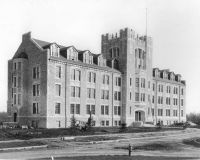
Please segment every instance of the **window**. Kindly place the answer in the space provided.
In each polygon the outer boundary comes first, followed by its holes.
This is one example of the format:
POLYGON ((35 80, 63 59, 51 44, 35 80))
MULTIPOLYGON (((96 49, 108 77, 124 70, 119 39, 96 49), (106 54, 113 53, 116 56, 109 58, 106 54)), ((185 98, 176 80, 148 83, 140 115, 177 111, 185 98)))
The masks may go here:
POLYGON ((184 89, 182 87, 181 91, 181 95, 184 95, 184 89))
POLYGON ((114 115, 121 115, 121 107, 119 106, 114 106, 114 115))
POLYGON ((178 116, 177 111, 178 110, 173 110, 173 116, 176 117, 178 116))
POLYGON ((154 109, 152 107, 151 112, 152 112, 152 116, 154 116, 154 109))
POLYGON ((139 99, 139 93, 136 92, 135 95, 135 101, 137 101, 138 103, 139 99))
POLYGON ((71 80, 73 80, 80 81, 81 79, 81 71, 76 69, 72 69, 71 72, 71 80))
POLYGON ((14 94, 14 105, 16 105, 17 98, 16 100, 16 94, 14 94))
POLYGON ((105 84, 109 85, 109 75, 103 75, 103 84, 105 84))
POLYGON ((104 107, 105 106, 101 105, 101 115, 104 115, 104 107))
POLYGON ((60 106, 61 104, 60 103, 56 103, 55 106, 55 114, 60 114, 60 106))
POLYGON ((121 108, 122 107, 118 106, 118 115, 121 115, 121 108))
POLYGON ((170 109, 166 109, 166 116, 170 116, 170 109))
POLYGON ((33 103, 33 114, 39 114, 39 110, 38 103, 33 103))
POLYGON ((153 91, 155 91, 155 83, 153 83, 153 91))
POLYGON ((141 98, 141 102, 145 102, 145 93, 141 93, 141 97, 139 98, 141 98))
POLYGON ((96 73, 92 72, 88 72, 88 82, 96 83, 96 73))
POLYGON ((121 86, 121 78, 119 77, 115 77, 115 85, 117 86, 121 86))
POLYGON ((101 99, 107 99, 108 101, 109 97, 109 90, 101 90, 101 99))
POLYGON ((106 121, 106 126, 109 126, 109 121, 106 121))
POLYGON ((61 78, 61 66, 56 66, 56 76, 57 78, 61 78))
POLYGON ((71 86, 71 97, 80 97, 80 87, 75 86, 71 86))
POLYGON ((40 71, 39 70, 39 66, 35 67, 33 67, 33 79, 39 79, 40 71))
POLYGON ((17 64, 15 62, 14 64, 14 70, 18 69, 17 68, 17 64))
POLYGON ((93 88, 87 88, 87 98, 90 98, 95 99, 96 95, 96 90, 93 88))
POLYGON ((154 96, 152 96, 152 101, 153 105, 154 103, 155 99, 154 101, 154 96))
POLYGON ((132 78, 130 78, 130 86, 132 86, 132 78))
POLYGON ((101 105, 101 115, 109 115, 109 106, 107 105, 103 106, 105 105, 101 105))
POLYGON ((184 115, 183 110, 181 110, 181 117, 185 116, 184 115))
POLYGON ((148 81, 148 87, 150 90, 150 81, 148 81))
POLYGON ((14 83, 14 87, 16 87, 17 83, 17 78, 15 77, 13 77, 14 83))
POLYGON ((130 107, 130 112, 129 112, 131 116, 131 105, 130 107))
POLYGON ((34 84, 33 87, 33 96, 39 96, 40 94, 40 84, 34 84))
POLYGON ((18 62, 18 70, 21 70, 21 62, 18 62))
POLYGON ((139 78, 136 78, 135 84, 136 82, 136 87, 139 87, 139 78))
POLYGON ((132 97, 132 93, 130 91, 130 101, 132 97))
POLYGON ((57 84, 55 85, 56 91, 56 96, 61 96, 61 85, 57 84))
POLYGON ((75 104, 70 104, 70 114, 75 114, 75 104))
POLYGON ((76 114, 80 114, 80 104, 76 104, 76 114))
POLYGON ((119 92, 115 91, 114 94, 114 100, 119 101, 121 100, 121 92, 119 92))
POLYGON ((75 86, 71 86, 71 97, 75 97, 75 86))
POLYGON ((109 115, 109 106, 105 106, 105 115, 109 115))
POLYGON ((18 80, 18 87, 21 88, 21 77, 19 75, 18 80))
POLYGON ((141 78, 141 88, 145 88, 145 78, 141 78))
POLYGON ((101 121, 101 126, 105 126, 105 121, 101 121))
POLYGON ((18 94, 18 105, 21 105, 21 94, 18 94))
POLYGON ((163 109, 158 109, 158 116, 163 116, 163 109))
POLYGON ((184 101, 185 100, 181 99, 181 106, 184 106, 184 101))
POLYGON ((76 87, 76 97, 80 97, 80 87, 76 87))
POLYGON ((166 97, 166 104, 169 105, 170 105, 170 97, 166 97))
POLYGON ((87 104, 86 107, 86 114, 90 114, 91 111, 91 114, 95 115, 95 105, 93 105, 87 104))

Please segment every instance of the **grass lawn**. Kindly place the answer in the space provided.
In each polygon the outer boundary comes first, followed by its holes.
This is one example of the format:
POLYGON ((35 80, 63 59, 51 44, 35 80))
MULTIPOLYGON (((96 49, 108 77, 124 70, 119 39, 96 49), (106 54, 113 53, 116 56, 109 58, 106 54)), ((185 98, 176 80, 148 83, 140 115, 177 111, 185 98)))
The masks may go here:
POLYGON ((47 138, 58 137, 69 136, 73 136, 80 135, 78 136, 85 135, 97 135, 115 133, 132 133, 151 132, 167 131, 172 130, 182 130, 182 128, 161 128, 153 127, 155 128, 149 127, 151 128, 145 127, 137 127, 139 128, 128 127, 124 129, 122 129, 118 127, 94 127, 87 131, 83 131, 76 129, 65 128, 55 129, 31 129, 27 130, 17 129, 0 129, 0 141, 2 141, 14 139, 23 139, 23 140, 35 138, 47 138))
POLYGON ((183 140, 183 143, 189 145, 200 148, 200 138, 198 137, 199 138, 195 138, 187 139, 183 140))
MULTIPOLYGON (((125 156, 121 155, 111 156, 106 156, 100 155, 102 156, 88 156, 72 157, 62 157, 54 158, 54 160, 184 160, 188 159, 186 160, 193 159, 197 159, 199 158, 185 157, 167 157, 161 156, 163 157, 155 156, 133 156, 129 157, 124 155, 125 156)), ((44 160, 48 160, 51 158, 43 158, 45 159, 41 159, 44 160)))
POLYGON ((44 145, 46 144, 40 141, 25 141, 23 142, 14 142, 2 143, 0 144, 0 148, 9 148, 22 147, 35 146, 39 146, 44 145))

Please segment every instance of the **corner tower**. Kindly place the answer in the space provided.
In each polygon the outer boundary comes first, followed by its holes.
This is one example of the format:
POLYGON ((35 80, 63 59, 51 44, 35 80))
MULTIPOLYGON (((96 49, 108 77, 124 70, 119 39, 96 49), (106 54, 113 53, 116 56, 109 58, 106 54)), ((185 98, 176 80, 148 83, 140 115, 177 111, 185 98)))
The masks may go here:
POLYGON ((119 65, 119 69, 122 74, 122 99, 121 103, 122 109, 122 122, 127 124, 129 126, 134 125, 138 123, 143 123, 148 121, 152 121, 151 106, 152 108, 151 101, 151 97, 152 65, 152 41, 151 37, 137 35, 132 29, 126 28, 120 30, 119 34, 111 35, 110 34, 102 35, 101 48, 101 52, 107 60, 117 59, 119 65))

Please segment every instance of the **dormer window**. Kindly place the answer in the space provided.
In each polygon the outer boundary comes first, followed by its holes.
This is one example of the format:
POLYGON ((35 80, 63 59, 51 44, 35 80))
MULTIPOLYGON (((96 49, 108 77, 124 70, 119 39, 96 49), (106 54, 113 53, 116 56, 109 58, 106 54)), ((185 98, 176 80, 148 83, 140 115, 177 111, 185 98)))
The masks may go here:
POLYGON ((91 54, 89 57, 89 64, 93 64, 93 56, 91 54))
POLYGON ((50 52, 51 56, 58 57, 59 57, 59 50, 60 50, 58 46, 56 44, 52 44, 50 47, 50 52))
POLYGON ((68 49, 67 52, 67 57, 70 61, 71 60, 77 61, 78 59, 78 52, 72 47, 68 49))

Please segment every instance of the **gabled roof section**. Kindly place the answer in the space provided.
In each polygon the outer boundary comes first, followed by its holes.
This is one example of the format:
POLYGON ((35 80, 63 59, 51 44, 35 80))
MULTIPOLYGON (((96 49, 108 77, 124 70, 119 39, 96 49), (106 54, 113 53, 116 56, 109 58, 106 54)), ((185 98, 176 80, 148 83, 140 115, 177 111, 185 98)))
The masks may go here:
POLYGON ((44 41, 40 40, 31 38, 42 48, 43 48, 43 47, 48 45, 52 43, 44 41))

